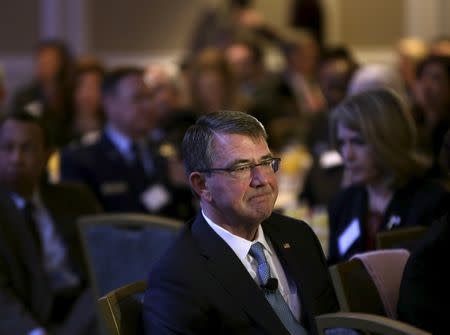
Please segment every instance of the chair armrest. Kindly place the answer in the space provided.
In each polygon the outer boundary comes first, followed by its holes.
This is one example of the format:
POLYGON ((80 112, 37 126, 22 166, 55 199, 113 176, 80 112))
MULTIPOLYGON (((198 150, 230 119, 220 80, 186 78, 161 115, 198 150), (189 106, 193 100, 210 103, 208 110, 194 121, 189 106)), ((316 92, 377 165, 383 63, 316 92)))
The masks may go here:
POLYGON ((363 313, 339 312, 320 315, 315 318, 319 333, 319 335, 325 335, 325 329, 334 328, 348 328, 365 331, 372 332, 379 334, 390 335, 430 335, 432 334, 408 324, 382 316, 363 313))

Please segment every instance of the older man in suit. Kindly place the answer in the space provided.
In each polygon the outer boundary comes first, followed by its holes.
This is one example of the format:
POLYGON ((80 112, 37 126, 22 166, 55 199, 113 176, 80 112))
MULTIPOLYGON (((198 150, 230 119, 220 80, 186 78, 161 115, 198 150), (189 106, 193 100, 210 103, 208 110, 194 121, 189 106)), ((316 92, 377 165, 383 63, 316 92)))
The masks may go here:
POLYGON ((316 334, 314 316, 324 313, 337 311, 338 307, 323 253, 317 238, 307 224, 272 212, 278 191, 275 173, 279 168, 280 159, 273 156, 267 145, 265 129, 258 120, 247 114, 239 112, 220 112, 201 117, 187 132, 183 141, 183 156, 191 187, 200 200, 201 210, 197 217, 188 223, 178 238, 152 270, 149 277, 149 286, 144 299, 144 323, 147 334, 316 334))
POLYGON ((44 125, 38 118, 23 110, 15 114, 5 116, 0 122, 0 311, 0 333, 37 335, 48 334, 92 334, 95 330, 95 304, 89 290, 81 252, 81 248, 76 229, 75 220, 80 216, 99 212, 99 205, 92 194, 78 185, 50 185, 44 182, 43 177, 50 148, 44 125))
POLYGON ((120 67, 107 74, 102 85, 103 103, 107 121, 106 126, 100 138, 92 143, 75 147, 70 147, 62 152, 61 159, 61 169, 62 179, 83 182, 91 188, 106 211, 111 212, 138 212, 170 216, 187 219, 193 215, 193 208, 191 195, 187 187, 176 186, 170 180, 167 161, 160 153, 156 145, 149 140, 149 134, 155 125, 156 117, 150 108, 151 96, 143 78, 143 73, 140 68, 128 67, 120 67))

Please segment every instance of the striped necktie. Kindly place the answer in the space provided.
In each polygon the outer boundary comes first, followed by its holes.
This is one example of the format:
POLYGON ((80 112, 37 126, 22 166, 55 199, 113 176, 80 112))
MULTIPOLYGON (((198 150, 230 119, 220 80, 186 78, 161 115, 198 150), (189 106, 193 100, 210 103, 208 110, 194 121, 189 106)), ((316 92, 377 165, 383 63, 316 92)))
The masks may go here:
MULTIPOLYGON (((276 286, 274 289, 264 289, 264 293, 266 298, 281 321, 290 334, 295 335, 307 335, 308 333, 297 321, 294 317, 289 307, 276 286)), ((264 253, 264 247, 260 242, 256 242, 251 247, 249 253, 257 262, 257 271, 260 284, 264 288, 268 283, 271 276, 270 268, 264 253)))

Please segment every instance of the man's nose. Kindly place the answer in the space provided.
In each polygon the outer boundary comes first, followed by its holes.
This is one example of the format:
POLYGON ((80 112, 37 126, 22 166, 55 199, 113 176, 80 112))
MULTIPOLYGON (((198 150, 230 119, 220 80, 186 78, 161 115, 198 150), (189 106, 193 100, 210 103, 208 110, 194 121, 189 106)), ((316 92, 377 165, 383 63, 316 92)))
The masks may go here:
POLYGON ((268 182, 268 177, 267 179, 268 174, 268 170, 262 166, 256 166, 251 169, 251 185, 255 187, 257 186, 266 185, 268 182))

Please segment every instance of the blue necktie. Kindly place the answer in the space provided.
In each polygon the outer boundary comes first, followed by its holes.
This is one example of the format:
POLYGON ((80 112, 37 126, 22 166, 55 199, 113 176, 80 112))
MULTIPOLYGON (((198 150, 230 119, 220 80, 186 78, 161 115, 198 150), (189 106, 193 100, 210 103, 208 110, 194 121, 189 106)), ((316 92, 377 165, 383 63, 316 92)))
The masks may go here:
MULTIPOLYGON (((296 321, 288 305, 277 288, 274 290, 263 290, 266 298, 285 327, 291 335, 308 335, 307 331, 296 321)), ((268 282, 271 275, 270 272, 270 268, 264 253, 264 247, 260 242, 256 242, 251 247, 249 253, 257 262, 257 271, 259 279, 261 285, 266 285, 268 282)))

